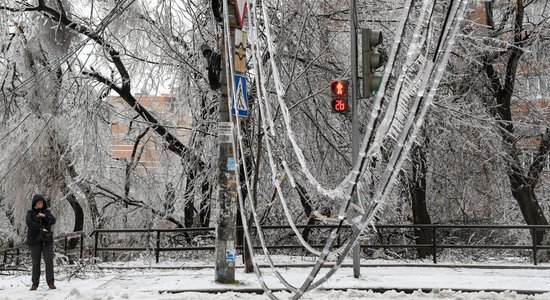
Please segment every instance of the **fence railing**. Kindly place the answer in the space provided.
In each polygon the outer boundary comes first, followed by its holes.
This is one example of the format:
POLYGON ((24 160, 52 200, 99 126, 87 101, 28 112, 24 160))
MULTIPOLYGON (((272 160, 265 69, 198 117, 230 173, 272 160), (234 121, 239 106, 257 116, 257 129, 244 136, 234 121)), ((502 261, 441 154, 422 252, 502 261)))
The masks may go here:
MULTIPOLYGON (((71 252, 75 253, 74 252, 78 251, 79 258, 83 258, 84 246, 84 238, 85 234, 82 230, 77 232, 63 233, 56 236, 53 238, 55 244, 63 253, 65 256, 71 252), (69 249, 69 240, 76 240, 80 247, 73 249, 69 249), (60 241, 63 243, 60 246, 60 241)), ((24 244, 13 247, 5 249, 0 250, 0 254, 1 260, 0 266, 6 266, 10 265, 19 266, 23 258, 29 258, 30 256, 27 245, 24 244)))
MULTIPOLYGON (((534 242, 539 234, 547 234, 550 230, 550 226, 536 225, 437 225, 428 224, 424 225, 376 225, 374 234, 370 228, 369 235, 376 235, 380 243, 361 242, 361 249, 431 249, 432 262, 437 265, 438 257, 438 250, 447 249, 486 249, 525 250, 530 251, 535 265, 538 261, 538 251, 550 249, 550 245, 538 245, 534 242), (525 231, 525 234, 532 234, 532 238, 528 238, 529 243, 519 244, 486 243, 480 244, 474 244, 466 242, 450 242, 445 232, 451 230, 477 230, 518 230, 525 231), (414 243, 414 238, 410 238, 411 243, 405 243, 383 242, 390 234, 395 235, 391 230, 416 230, 425 228, 431 232, 431 243, 419 244, 414 243)), ((215 227, 202 227, 198 228, 148 229, 96 229, 89 234, 94 238, 93 256, 97 257, 100 252, 137 251, 154 251, 157 264, 160 261, 160 252, 185 251, 215 251, 214 243, 205 245, 193 245, 189 242, 193 233, 206 232, 211 234, 215 232, 215 227), (136 247, 125 246, 119 247, 100 245, 101 236, 120 233, 126 236, 132 233, 148 234, 147 244, 136 247), (169 246, 164 246, 169 233, 183 234, 186 240, 185 245, 169 246)), ((57 248, 61 248, 64 253, 68 254, 68 243, 71 238, 79 238, 79 258, 83 257, 85 236, 83 232, 73 232, 55 237, 57 248), (59 245, 59 240, 63 240, 63 244, 59 245)), ((26 245, 0 250, 3 266, 19 264, 22 251, 28 251, 26 245)), ((266 245, 268 249, 305 249, 300 243, 266 245)), ((335 225, 297 225, 297 229, 325 229, 329 230, 339 227, 335 225)), ((290 230, 290 226, 270 225, 272 226, 262 226, 262 231, 273 230, 290 230)), ((351 226, 344 226, 340 228, 350 234, 351 226)), ((313 248, 322 248, 324 244, 312 244, 313 248)), ((341 245, 340 237, 333 246, 337 247, 341 245)), ((261 249, 259 245, 254 245, 253 249, 261 249)), ((241 230, 241 226, 236 229, 241 230)))
MULTIPOLYGON (((421 244, 412 243, 408 244, 386 243, 362 243, 360 248, 367 249, 388 249, 392 248, 413 249, 427 248, 431 250, 433 263, 437 264, 437 258, 438 250, 445 249, 493 249, 516 250, 528 250, 532 252, 533 262, 536 266, 538 261, 537 252, 541 250, 550 250, 550 245, 538 245, 533 241, 537 240, 537 234, 544 234, 544 231, 550 231, 550 226, 538 225, 442 225, 426 224, 424 225, 379 225, 375 226, 378 234, 383 240, 384 230, 393 229, 406 229, 410 230, 419 229, 427 229, 431 231, 431 243, 421 244), (514 229, 527 231, 526 234, 533 233, 533 238, 529 239, 530 243, 521 245, 515 244, 480 244, 450 243, 445 241, 441 236, 442 231, 450 229, 454 230, 461 229, 480 229, 503 230, 510 230, 514 229)), ((124 251, 143 251, 150 250, 154 251, 157 264, 161 252, 178 251, 215 250, 214 245, 187 246, 171 247, 163 247, 161 242, 164 234, 169 233, 212 232, 216 231, 214 227, 202 227, 197 228, 153 229, 101 229, 95 230, 90 234, 94 236, 94 256, 97 256, 99 252, 124 251), (113 233, 147 233, 150 237, 154 237, 154 247, 101 247, 99 244, 100 235, 113 233)), ((294 244, 285 244, 267 245, 268 249, 305 249, 300 243, 294 244)), ((339 227, 336 225, 298 225, 297 228, 302 229, 333 229, 339 227)), ((291 226, 281 226, 273 225, 271 226, 262 226, 262 230, 283 229, 289 230, 291 226)), ((312 248, 322 248, 324 244, 313 244, 312 248)), ((341 226, 345 230, 351 231, 351 226, 341 226)), ((340 239, 333 245, 336 247, 340 246, 340 239)), ((261 246, 253 246, 254 249, 261 249, 261 246)), ((237 227, 238 231, 243 227, 237 227)))

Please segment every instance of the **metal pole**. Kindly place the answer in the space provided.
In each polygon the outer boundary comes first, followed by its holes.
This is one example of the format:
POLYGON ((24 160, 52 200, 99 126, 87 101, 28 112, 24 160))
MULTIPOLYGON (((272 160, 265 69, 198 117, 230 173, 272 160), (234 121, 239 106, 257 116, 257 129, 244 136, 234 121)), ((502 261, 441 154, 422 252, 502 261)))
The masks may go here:
MULTIPOLYGON (((233 157, 234 150, 232 146, 233 132, 233 126, 230 120, 228 101, 228 93, 231 89, 232 79, 230 68, 226 62, 227 55, 232 55, 232 53, 226 53, 226 36, 228 33, 232 44, 236 20, 234 4, 232 0, 223 1, 224 8, 225 26, 229 21, 229 27, 224 26, 224 33, 222 38, 220 51, 222 64, 220 73, 221 91, 219 106, 218 147, 219 151, 218 156, 218 202, 216 236, 216 244, 215 281, 221 283, 231 283, 235 282, 235 257, 236 247, 235 243, 236 233, 236 224, 237 202, 235 164, 233 157)), ((233 45, 229 45, 228 49, 233 49, 233 45)))
POLYGON ((156 261, 157 265, 159 262, 160 244, 160 232, 158 229, 156 232, 156 247, 155 251, 156 261))
POLYGON ((97 256, 98 250, 97 251, 98 245, 98 240, 99 232, 97 231, 93 232, 95 233, 94 242, 94 258, 98 257, 97 256))
POLYGON ((82 231, 80 234, 80 251, 79 258, 81 259, 83 258, 84 244, 84 234, 82 231))
POLYGON ((538 261, 537 254, 537 232, 536 228, 534 229, 532 229, 533 235, 532 242, 533 240, 533 246, 532 250, 533 254, 534 265, 537 265, 537 259, 538 261))
MULTIPOLYGON (((354 166, 358 159, 359 142, 358 109, 358 68, 357 47, 356 0, 352 0, 350 3, 350 24, 351 46, 351 73, 352 113, 352 160, 354 166)), ((356 243, 353 248, 353 270, 354 278, 360 278, 360 264, 361 250, 360 243, 356 243)), ((357 188, 353 188, 354 192, 352 195, 352 201, 361 207, 357 196, 357 188)))
POLYGON ((432 228, 433 246, 433 263, 436 264, 437 262, 437 255, 436 257, 437 249, 437 238, 436 231, 437 229, 434 225, 432 228))

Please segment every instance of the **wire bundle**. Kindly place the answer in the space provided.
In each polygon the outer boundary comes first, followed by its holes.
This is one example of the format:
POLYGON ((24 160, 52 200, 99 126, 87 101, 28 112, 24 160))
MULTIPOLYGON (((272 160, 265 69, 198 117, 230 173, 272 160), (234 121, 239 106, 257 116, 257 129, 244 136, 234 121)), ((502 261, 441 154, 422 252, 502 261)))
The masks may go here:
MULTIPOLYGON (((257 75, 256 86, 260 111, 262 117, 262 127, 272 175, 272 183, 275 187, 288 222, 299 241, 308 251, 318 257, 315 265, 300 288, 296 288, 286 281, 276 269, 270 257, 250 193, 245 200, 242 195, 239 174, 236 167, 238 198, 241 207, 249 207, 256 226, 262 248, 271 268, 279 279, 293 294, 292 299, 298 299, 304 293, 324 283, 338 270, 346 256, 383 204, 418 134, 419 129, 432 102, 443 73, 467 4, 465 0, 451 1, 444 24, 433 56, 429 58, 429 26, 434 10, 434 1, 424 0, 422 6, 420 15, 417 20, 411 20, 412 0, 407 0, 389 58, 360 149, 359 158, 353 168, 335 189, 323 187, 310 171, 303 153, 296 140, 288 108, 284 100, 285 92, 275 60, 276 55, 265 4, 261 1, 263 22, 266 34, 270 61, 278 103, 282 113, 287 137, 291 143, 294 153, 307 180, 321 194, 331 198, 343 200, 338 217, 341 225, 349 213, 352 192, 360 178, 368 171, 367 160, 379 153, 384 141, 388 136, 395 141, 395 146, 382 176, 376 184, 372 205, 355 220, 355 228, 347 243, 338 249, 330 251, 332 243, 338 235, 340 228, 333 230, 321 252, 314 249, 302 237, 295 225, 282 190, 270 140, 276 137, 266 84, 264 67, 260 56, 258 27, 259 19, 257 12, 256 2, 249 4, 248 18, 253 34, 249 36, 252 52, 254 71, 257 75), (416 24, 411 45, 406 52, 407 59, 401 70, 394 93, 386 107, 386 112, 382 111, 385 92, 398 52, 405 38, 405 26, 409 23, 416 24), (337 261, 327 274, 318 280, 314 281, 322 265, 331 255, 338 257, 337 261)), ((245 185, 250 191, 250 182, 244 157, 243 137, 240 128, 239 118, 235 118, 236 128, 236 138, 233 142, 235 162, 245 168, 245 185)), ((257 262, 250 242, 247 242, 255 270, 261 285, 269 298, 276 299, 267 286, 257 262)), ((230 53, 229 26, 226 4, 224 0, 224 29, 226 53, 230 53)), ((294 177, 286 161, 282 160, 283 170, 292 186, 296 187, 294 177)), ((227 70, 234 74, 233 59, 229 54, 226 59, 227 70)), ((246 239, 251 240, 248 225, 243 221, 243 227, 246 239)), ((231 95, 235 95, 235 88, 229 83, 231 95)), ((241 219, 246 220, 245 210, 241 209, 241 219)))

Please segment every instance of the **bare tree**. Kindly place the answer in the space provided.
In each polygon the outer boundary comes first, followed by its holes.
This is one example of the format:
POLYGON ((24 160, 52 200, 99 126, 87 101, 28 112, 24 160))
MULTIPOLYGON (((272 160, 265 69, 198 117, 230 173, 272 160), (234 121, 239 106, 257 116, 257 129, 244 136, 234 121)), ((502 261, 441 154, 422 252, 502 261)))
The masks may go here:
MULTIPOLYGON (((546 22, 531 25, 526 23, 525 7, 529 5, 545 6, 548 10, 548 4, 517 0, 513 5, 501 7, 503 15, 500 24, 497 24, 494 16, 495 8, 492 2, 485 2, 485 15, 490 37, 500 37, 507 40, 510 46, 499 52, 488 51, 484 56, 482 62, 482 68, 490 84, 489 89, 490 95, 486 100, 486 104, 497 121, 505 148, 508 154, 506 161, 508 167, 507 172, 512 193, 518 204, 526 223, 530 225, 548 225, 547 219, 537 199, 535 192, 546 159, 550 150, 550 134, 548 130, 540 135, 538 151, 532 163, 524 170, 519 157, 520 151, 517 143, 519 138, 515 130, 512 115, 512 99, 515 93, 517 79, 521 64, 521 59, 526 47, 529 47, 533 40, 546 22), (506 29, 511 27, 511 32, 506 29)), ((540 245, 545 238, 543 232, 532 231, 533 240, 540 245)), ((544 7, 540 7, 543 12, 544 7)))
MULTIPOLYGON (((135 64, 128 68, 122 57, 130 57, 139 62, 154 66, 161 64, 140 57, 140 53, 130 51, 130 47, 135 48, 138 44, 125 44, 122 39, 102 34, 108 27, 115 33, 125 31, 124 25, 115 29, 111 24, 121 25, 125 22, 119 18, 127 14, 136 15, 154 31, 166 30, 168 25, 152 21, 153 14, 149 15, 128 1, 117 2, 111 6, 112 10, 102 18, 95 18, 95 11, 90 12, 92 17, 100 22, 96 24, 72 11, 70 4, 59 1, 39 1, 35 4, 19 3, 14 1, 0 7, 6 13, 2 19, 7 25, 15 19, 23 20, 10 27, 16 29, 13 34, 8 34, 2 49, 6 60, 2 87, 5 118, 14 116, 13 107, 28 106, 36 117, 52 114, 57 118, 70 116, 69 122, 79 118, 86 120, 82 115, 90 114, 89 107, 107 107, 102 103, 110 91, 115 91, 147 124, 160 138, 159 149, 167 149, 181 159, 192 161, 195 166, 190 172, 200 173, 205 165, 201 158, 180 141, 150 112, 138 102, 131 91, 131 71, 136 72, 135 64), (78 111, 81 115, 75 114, 75 101, 60 98, 79 98, 83 91, 81 83, 94 89, 98 88, 99 94, 88 93, 93 104, 78 111), (98 47, 95 58, 87 57, 100 62, 95 67, 86 61, 79 61, 78 52, 89 40, 98 47), (22 70, 17 61, 18 48, 11 44, 21 42, 29 71, 22 70), (48 23, 50 32, 38 32, 44 27, 39 25, 33 26, 30 20, 35 16, 39 16, 48 23), (35 36, 42 42, 35 44, 27 43, 27 26, 39 30, 35 36), (80 74, 86 75, 101 85, 91 85, 90 81, 84 82, 80 74), (45 43, 49 45, 58 45, 59 50, 41 46, 45 43), (52 90, 44 102, 44 90, 52 90), (106 69, 111 71, 111 75, 103 75, 106 69), (77 43, 69 46, 71 41, 67 36, 77 43), (52 81, 48 82, 41 81, 44 77, 52 81)), ((83 153, 75 153, 76 145, 71 145, 72 140, 64 140, 65 144, 60 143, 59 134, 53 133, 50 147, 58 150, 51 161, 44 161, 45 165, 36 166, 47 170, 59 165, 59 172, 51 174, 53 183, 66 182, 56 190, 45 183, 37 184, 39 190, 54 197, 67 199, 75 214, 75 230, 82 230, 85 215, 75 194, 81 193, 85 196, 94 227, 102 226, 101 217, 111 198, 102 196, 101 188, 106 184, 91 178, 90 174, 100 170, 75 168, 83 153), (103 208, 98 208, 97 196, 102 197, 103 208)), ((114 199, 123 199, 120 204, 137 203, 130 194, 133 186, 132 174, 136 169, 139 153, 135 151, 131 161, 127 161, 123 187, 114 199)), ((32 158, 38 154, 30 147, 23 153, 29 156, 19 156, 20 151, 11 153, 17 158, 15 164, 7 164, 7 172, 2 174, 13 179, 13 183, 18 184, 17 176, 9 173, 14 170, 22 172, 26 169, 20 167, 24 157, 32 158)), ((170 65, 175 65, 174 60, 178 60, 190 67, 188 51, 182 56, 176 49, 168 47, 164 53, 171 62, 161 61, 170 65)), ((172 34, 163 32, 166 44, 183 44, 182 38, 172 34)), ((107 127, 101 121, 103 110, 96 111, 98 118, 90 126, 107 127)), ((163 36, 156 36, 150 43, 162 40, 163 36)), ((100 143, 109 138, 104 136, 102 141, 94 140, 89 144, 100 143)), ((20 113, 16 117, 25 122, 24 115, 20 113)), ((69 131, 74 137, 79 136, 78 131, 69 131)), ((207 178, 201 177, 205 186, 209 184, 207 178)), ((190 74, 201 75, 195 68, 190 74)), ((139 135, 135 137, 136 146, 140 139, 139 135)), ((47 125, 50 121, 46 121, 45 128, 53 128, 47 125)), ((102 149, 104 160, 106 149, 102 149)), ((152 205, 143 203, 146 208, 152 205)), ((170 217, 177 224, 181 223, 170 217)))

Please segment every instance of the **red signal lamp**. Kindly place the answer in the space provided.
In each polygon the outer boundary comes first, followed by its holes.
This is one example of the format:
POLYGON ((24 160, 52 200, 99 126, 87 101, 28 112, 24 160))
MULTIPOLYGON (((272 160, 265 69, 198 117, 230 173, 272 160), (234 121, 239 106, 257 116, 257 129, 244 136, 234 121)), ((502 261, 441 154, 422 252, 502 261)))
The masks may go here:
POLYGON ((336 80, 331 83, 331 89, 333 90, 334 94, 338 96, 342 96, 346 94, 347 90, 347 86, 346 85, 343 81, 336 80))
POLYGON ((331 92, 331 107, 333 112, 340 113, 346 113, 348 110, 348 88, 349 82, 346 80, 333 80, 329 85, 331 92))

